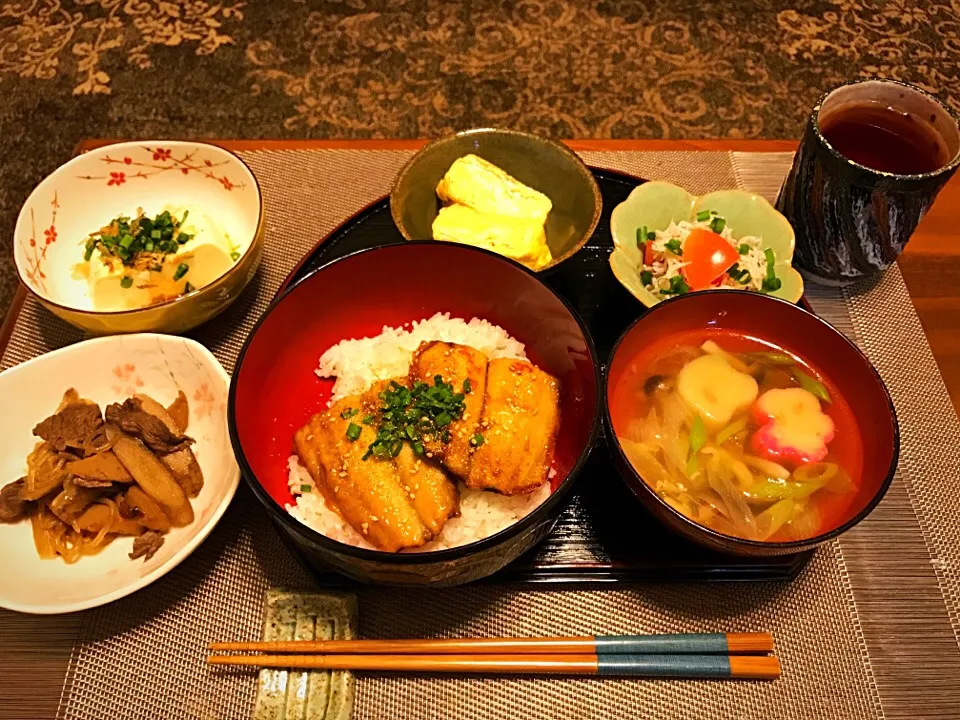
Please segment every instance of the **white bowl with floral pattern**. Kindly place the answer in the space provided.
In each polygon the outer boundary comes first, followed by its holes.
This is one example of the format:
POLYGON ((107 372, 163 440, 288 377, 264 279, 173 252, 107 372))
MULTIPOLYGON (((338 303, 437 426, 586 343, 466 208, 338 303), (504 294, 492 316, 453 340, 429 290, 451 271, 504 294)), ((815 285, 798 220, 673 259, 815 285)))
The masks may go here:
POLYGON ((260 262, 264 227, 261 191, 251 170, 234 154, 217 146, 196 142, 145 141, 108 145, 73 158, 42 181, 30 195, 19 214, 14 235, 14 259, 21 281, 40 303, 64 320, 95 334, 151 331, 179 333, 204 322, 228 307, 250 281, 260 262), (237 248, 235 264, 213 282, 181 296, 138 309, 103 311, 95 307, 88 280, 76 269, 83 260, 86 238, 120 215, 135 216, 140 207, 150 218, 170 206, 200 207, 237 248))
POLYGON ((231 448, 226 417, 229 377, 212 353, 194 340, 166 335, 136 334, 92 339, 43 355, 0 373, 0 392, 5 408, 0 417, 0 487, 25 475, 27 456, 39 440, 31 433, 34 426, 55 411, 65 391, 73 387, 81 397, 97 402, 102 410, 111 402, 120 402, 135 393, 144 393, 168 406, 182 389, 190 405, 187 435, 195 440, 193 448, 205 480, 199 495, 191 501, 195 521, 166 533, 163 545, 150 559, 129 560, 133 538, 119 536, 98 554, 82 557, 72 565, 59 558, 41 560, 35 547, 29 519, 10 524, 0 523, 0 551, 4 571, 0 575, 0 607, 27 613, 52 614, 76 611, 98 606, 135 592, 163 576, 188 557, 213 529, 234 496, 239 480, 239 469, 231 448))

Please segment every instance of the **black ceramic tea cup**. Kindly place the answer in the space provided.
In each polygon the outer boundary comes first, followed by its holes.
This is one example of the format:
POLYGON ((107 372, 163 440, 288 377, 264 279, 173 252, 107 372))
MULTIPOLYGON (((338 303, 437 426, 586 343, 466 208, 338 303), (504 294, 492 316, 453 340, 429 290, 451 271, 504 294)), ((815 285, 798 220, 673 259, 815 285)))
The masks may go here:
POLYGON ((809 279, 839 286, 879 274, 895 261, 936 196, 960 165, 960 130, 957 118, 935 97, 914 86, 891 80, 862 80, 845 84, 825 94, 813 109, 801 144, 777 201, 777 208, 791 222, 796 234, 795 266, 809 279))

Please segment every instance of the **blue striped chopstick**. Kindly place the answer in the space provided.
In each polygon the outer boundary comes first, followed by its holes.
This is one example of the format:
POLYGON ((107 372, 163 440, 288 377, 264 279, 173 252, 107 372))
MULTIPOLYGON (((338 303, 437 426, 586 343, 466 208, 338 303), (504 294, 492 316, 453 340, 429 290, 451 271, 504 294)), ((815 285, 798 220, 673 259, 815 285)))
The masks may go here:
POLYGON ((208 657, 208 663, 216 665, 300 669, 348 670, 382 672, 455 673, 468 674, 544 674, 689 679, 748 679, 773 680, 780 676, 780 665, 777 657, 767 656, 610 654, 439 654, 427 655, 405 654, 384 655, 364 654, 338 655, 214 655, 208 657))
POLYGON ((210 651, 233 651, 312 654, 531 654, 595 654, 602 656, 630 654, 653 655, 731 655, 762 654, 773 651, 773 637, 768 633, 699 633, 693 634, 612 635, 605 636, 430 639, 390 640, 371 639, 367 640, 261 642, 226 642, 209 644, 210 651))

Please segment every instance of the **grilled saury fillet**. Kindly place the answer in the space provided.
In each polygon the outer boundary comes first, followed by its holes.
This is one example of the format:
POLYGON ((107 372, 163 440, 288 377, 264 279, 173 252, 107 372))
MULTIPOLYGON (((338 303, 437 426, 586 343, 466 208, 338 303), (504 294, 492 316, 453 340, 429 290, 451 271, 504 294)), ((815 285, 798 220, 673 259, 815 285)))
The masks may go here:
POLYGON ((379 404, 377 395, 388 383, 379 383, 362 395, 342 398, 325 411, 316 415, 295 433, 294 442, 297 454, 326 500, 369 542, 380 549, 392 552, 421 546, 441 530, 448 517, 458 512, 459 497, 456 486, 438 466, 417 458, 407 446, 396 459, 362 458, 376 437, 374 425, 363 425, 361 418, 368 414, 375 414, 379 404), (347 430, 352 423, 362 428, 357 440, 348 439, 347 430))
POLYGON ((530 492, 547 480, 552 461, 559 424, 559 383, 555 378, 526 361, 511 359, 496 359, 488 362, 485 399, 479 429, 484 438, 483 444, 475 450, 466 483, 467 487, 493 490, 509 495, 530 492))
POLYGON ((446 443, 435 437, 424 441, 424 447, 454 475, 462 479, 468 477, 473 447, 470 441, 476 432, 484 402, 487 367, 487 357, 479 351, 465 345, 436 341, 422 343, 414 354, 410 372, 411 384, 419 380, 432 386, 437 375, 452 386, 455 393, 464 392, 464 381, 469 380, 470 392, 465 393, 464 401, 465 409, 461 418, 453 422, 448 428, 451 435, 450 442, 446 443))

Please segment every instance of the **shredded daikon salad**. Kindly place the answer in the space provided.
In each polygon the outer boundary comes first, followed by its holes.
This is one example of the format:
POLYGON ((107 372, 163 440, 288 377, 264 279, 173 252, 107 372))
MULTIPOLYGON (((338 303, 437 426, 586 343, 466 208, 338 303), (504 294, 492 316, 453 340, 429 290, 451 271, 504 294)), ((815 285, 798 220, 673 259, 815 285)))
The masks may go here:
POLYGON ((735 289, 759 292, 772 292, 780 289, 781 283, 775 272, 776 257, 771 249, 762 247, 762 238, 754 236, 734 237, 732 228, 726 224, 726 220, 714 211, 705 210, 698 213, 694 221, 672 222, 665 230, 653 231, 645 227, 637 228, 637 243, 642 252, 643 259, 639 274, 645 288, 661 299, 697 290, 716 288, 735 289))

